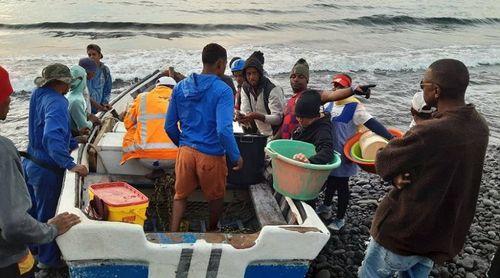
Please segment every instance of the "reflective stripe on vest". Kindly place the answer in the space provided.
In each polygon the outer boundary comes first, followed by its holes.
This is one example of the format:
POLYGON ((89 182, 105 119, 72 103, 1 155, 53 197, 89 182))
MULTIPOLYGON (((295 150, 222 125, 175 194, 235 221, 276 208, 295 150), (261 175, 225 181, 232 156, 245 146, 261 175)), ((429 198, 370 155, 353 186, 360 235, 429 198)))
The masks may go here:
POLYGON ((162 149, 174 149, 178 147, 175 144, 171 143, 147 143, 145 144, 136 144, 123 148, 123 152, 129 152, 139 150, 143 150, 162 149))

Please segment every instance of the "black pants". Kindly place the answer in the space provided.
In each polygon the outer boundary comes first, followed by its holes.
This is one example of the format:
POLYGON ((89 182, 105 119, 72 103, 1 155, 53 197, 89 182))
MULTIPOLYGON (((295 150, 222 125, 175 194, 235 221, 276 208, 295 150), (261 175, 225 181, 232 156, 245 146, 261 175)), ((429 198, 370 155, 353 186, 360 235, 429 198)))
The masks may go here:
POLYGON ((12 264, 8 266, 1 268, 0 269, 0 277, 5 278, 13 278, 22 277, 20 276, 19 267, 17 263, 16 264, 12 264))
POLYGON ((339 177, 329 176, 325 184, 325 192, 324 205, 328 206, 332 205, 332 200, 334 195, 337 190, 338 193, 337 214, 337 218, 340 219, 344 218, 345 216, 348 205, 350 194, 348 182, 350 177, 339 177))

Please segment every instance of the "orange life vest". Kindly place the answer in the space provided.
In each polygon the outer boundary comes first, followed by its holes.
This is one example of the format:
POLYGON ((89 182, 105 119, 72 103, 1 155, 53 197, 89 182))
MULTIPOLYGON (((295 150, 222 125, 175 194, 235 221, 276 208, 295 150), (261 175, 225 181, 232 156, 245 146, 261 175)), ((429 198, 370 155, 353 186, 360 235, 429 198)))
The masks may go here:
POLYGON ((123 154, 121 164, 132 158, 145 158, 165 160, 176 160, 178 149, 165 132, 164 127, 166 114, 172 92, 171 88, 164 86, 158 86, 151 91, 139 94, 136 98, 127 113, 124 119, 125 127, 127 131, 123 139, 123 154))

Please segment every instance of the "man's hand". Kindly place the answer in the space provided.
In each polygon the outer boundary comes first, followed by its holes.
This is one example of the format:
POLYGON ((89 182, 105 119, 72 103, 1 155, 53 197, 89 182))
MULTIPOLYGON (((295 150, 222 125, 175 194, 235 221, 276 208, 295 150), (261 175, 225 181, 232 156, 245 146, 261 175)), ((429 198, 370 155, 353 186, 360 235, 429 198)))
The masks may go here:
POLYGON ((79 175, 83 177, 87 176, 89 172, 86 166, 79 164, 78 164, 71 169, 69 170, 72 172, 78 173, 79 175))
POLYGON ((265 122, 265 116, 263 114, 256 112, 250 112, 245 116, 243 117, 242 122, 246 123, 250 123, 253 120, 259 120, 263 122, 265 122))
POLYGON ((409 172, 404 174, 400 174, 393 178, 393 184, 396 188, 400 189, 404 189, 403 188, 411 183, 410 176, 409 172))
POLYGON ((109 104, 105 103, 107 104, 101 104, 101 105, 104 110, 101 111, 108 111, 114 108, 109 104))
POLYGON ((370 84, 368 85, 358 85, 353 89, 353 93, 357 95, 362 95, 367 99, 369 99, 371 94, 371 88, 373 88, 377 86, 374 84, 370 84))
POLYGON ((94 126, 100 126, 102 123, 98 117, 96 115, 92 114, 88 114, 88 120, 91 121, 94 126))
POLYGON ((303 154, 302 153, 298 153, 293 156, 293 159, 298 161, 301 162, 306 163, 310 163, 309 159, 303 154))
POLYGON ((243 163, 243 158, 240 156, 237 162, 236 167, 235 165, 232 169, 235 171, 238 171, 242 169, 243 167, 244 161, 243 163))
POLYGON ((81 136, 77 136, 73 138, 80 144, 84 144, 88 142, 88 136, 86 135, 79 135, 81 136))
POLYGON ((90 129, 87 127, 85 127, 79 130, 79 135, 89 135, 90 133, 90 129))
POLYGON ((58 236, 63 234, 67 232, 70 228, 77 224, 81 222, 80 218, 76 215, 71 213, 65 212, 60 214, 59 214, 54 217, 51 219, 49 219, 47 223, 56 226, 58 232, 58 236))
POLYGON ((242 121, 242 120, 245 116, 245 114, 238 110, 235 110, 234 113, 234 121, 238 121, 238 122, 242 121))

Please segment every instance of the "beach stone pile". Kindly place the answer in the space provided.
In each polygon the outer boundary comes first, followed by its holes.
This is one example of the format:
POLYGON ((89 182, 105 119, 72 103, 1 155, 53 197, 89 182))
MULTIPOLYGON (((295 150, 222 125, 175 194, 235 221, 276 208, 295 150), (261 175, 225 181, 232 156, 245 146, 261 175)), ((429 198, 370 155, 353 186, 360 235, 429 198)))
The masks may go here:
MULTIPOLYGON (((341 231, 331 231, 331 238, 311 265, 307 277, 327 278, 332 277, 357 277, 357 271, 362 262, 369 238, 369 231, 374 213, 381 198, 392 189, 392 185, 381 180, 378 176, 361 171, 350 180, 351 197, 346 220, 346 224, 341 231)), ((466 240, 465 246, 459 255, 450 262, 442 266, 434 266, 429 277, 461 277, 466 278, 485 277, 490 265, 491 260, 500 243, 500 169, 499 162, 500 146, 490 146, 487 154, 475 217, 466 240)))

